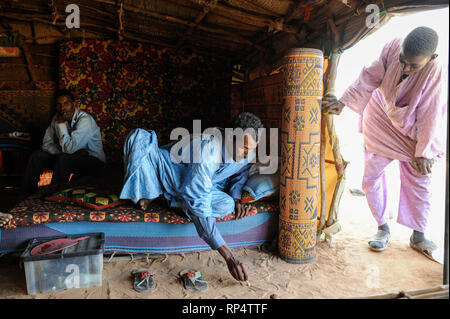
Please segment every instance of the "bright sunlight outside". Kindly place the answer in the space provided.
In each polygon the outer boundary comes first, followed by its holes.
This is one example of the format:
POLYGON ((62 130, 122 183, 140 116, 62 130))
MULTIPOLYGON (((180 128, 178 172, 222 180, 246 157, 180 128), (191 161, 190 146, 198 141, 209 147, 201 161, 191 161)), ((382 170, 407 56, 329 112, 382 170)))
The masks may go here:
MULTIPOLYGON (((343 53, 340 59, 336 81, 336 95, 339 99, 350 84, 356 80, 363 67, 369 65, 378 58, 383 47, 386 43, 395 38, 404 38, 410 31, 419 26, 427 26, 433 28, 439 35, 439 43, 437 51, 439 55, 438 59, 446 68, 448 67, 449 9, 445 8, 417 13, 392 17, 390 21, 374 33, 343 53)), ((355 188, 361 189, 361 185, 363 173, 363 142, 362 135, 358 133, 358 115, 349 109, 344 109, 340 116, 335 116, 335 122, 343 156, 345 160, 350 162, 347 168, 346 177, 346 193, 342 199, 341 215, 354 213, 359 210, 361 214, 367 214, 365 220, 370 221, 370 229, 376 230, 376 223, 367 207, 363 210, 355 205, 345 204, 345 198, 349 196, 348 189, 355 188)), ((445 158, 433 166, 433 195, 432 210, 426 235, 442 248, 444 240, 445 210, 445 158)), ((396 223, 396 216, 398 208, 399 184, 399 177, 398 162, 394 161, 387 169, 388 182, 392 190, 390 203, 395 217, 390 221, 390 225, 395 225, 395 231, 405 233, 405 238, 409 237, 412 231, 396 223)))

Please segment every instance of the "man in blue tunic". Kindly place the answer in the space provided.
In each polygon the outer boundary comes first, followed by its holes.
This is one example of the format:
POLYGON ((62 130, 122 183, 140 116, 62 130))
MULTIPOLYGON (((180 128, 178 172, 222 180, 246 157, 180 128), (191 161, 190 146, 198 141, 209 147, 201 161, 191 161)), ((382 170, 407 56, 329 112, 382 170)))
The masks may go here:
POLYGON ((235 279, 242 281, 249 280, 243 264, 235 258, 216 227, 216 218, 224 217, 234 211, 238 219, 247 216, 250 207, 245 207, 240 203, 242 189, 248 178, 249 170, 256 157, 256 148, 259 142, 259 128, 263 128, 262 120, 250 113, 241 113, 232 120, 232 129, 216 129, 215 134, 211 135, 206 134, 190 136, 183 140, 159 147, 156 134, 151 130, 136 129, 129 133, 124 145, 124 156, 125 172, 124 185, 120 195, 120 199, 130 199, 143 210, 147 209, 151 201, 163 194, 171 207, 180 207, 195 225, 199 236, 213 249, 218 251, 226 261, 229 271, 235 279), (236 138, 236 132, 241 132, 241 138, 236 138))

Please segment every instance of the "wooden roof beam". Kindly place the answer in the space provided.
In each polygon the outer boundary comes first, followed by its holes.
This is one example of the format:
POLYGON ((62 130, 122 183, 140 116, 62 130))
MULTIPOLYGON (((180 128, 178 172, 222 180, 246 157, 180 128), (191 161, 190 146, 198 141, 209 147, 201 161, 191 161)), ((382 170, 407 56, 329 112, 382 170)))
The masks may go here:
MULTIPOLYGON (((23 13, 19 14, 14 12, 7 11, 5 12, 1 12, 0 15, 1 16, 13 18, 17 20, 24 21, 34 21, 55 26, 56 28, 65 26, 64 22, 61 15, 57 23, 53 24, 48 18, 48 13, 34 13, 34 11, 30 13, 23 13)), ((83 22, 83 26, 92 26, 103 27, 107 30, 111 31, 115 30, 117 35, 117 27, 110 24, 107 24, 108 20, 107 18, 103 19, 100 15, 85 14, 85 22, 83 22)), ((232 43, 245 44, 249 42, 240 38, 231 38, 227 35, 220 34, 211 34, 210 37, 218 39, 232 43)), ((134 19, 129 18, 124 25, 124 27, 137 29, 141 33, 151 35, 150 33, 146 32, 146 29, 141 28, 139 23, 133 23, 134 19)), ((167 23, 160 20, 162 24, 167 23)), ((143 16, 147 19, 149 17, 143 16)), ((185 36, 189 36, 189 34, 185 36)))
POLYGON ((185 39, 186 35, 190 35, 205 18, 211 10, 213 10, 217 4, 218 0, 209 0, 207 4, 204 6, 202 11, 197 17, 194 23, 194 25, 190 26, 186 32, 179 38, 177 45, 177 47, 181 46, 185 39))
MULTIPOLYGON (((232 49, 221 47, 220 48, 211 46, 211 42, 208 49, 197 41, 192 41, 189 46, 189 49, 203 55, 230 59, 234 56, 232 49)), ((156 40, 153 34, 139 32, 139 35, 129 31, 127 31, 122 34, 124 39, 146 43, 154 44, 163 47, 177 48, 176 47, 171 39, 167 38, 161 39, 161 41, 156 40), (144 37, 141 35, 146 35, 149 37, 144 37)), ((35 17, 9 14, 1 12, 0 16, 5 23, 6 20, 13 21, 29 22, 32 21, 54 26, 55 27, 64 26, 66 22, 56 21, 54 25, 47 19, 48 15, 43 15, 43 18, 39 18, 35 17)), ((112 38, 117 34, 117 29, 112 27, 92 23, 84 22, 84 28, 88 31, 102 36, 106 35, 112 38)), ((71 36, 71 39, 83 39, 83 36, 71 36)), ((26 38, 26 42, 32 42, 32 39, 26 38)), ((63 37, 53 37, 51 38, 59 39, 63 37)))
MULTIPOLYGON (((187 25, 188 26, 195 26, 194 22, 187 21, 183 19, 167 15, 162 14, 146 9, 136 7, 124 4, 123 8, 124 10, 144 15, 158 19, 163 20, 177 24, 187 25)), ((242 42, 255 47, 263 51, 263 47, 255 44, 250 40, 235 33, 222 29, 214 28, 201 25, 197 25, 197 28, 200 30, 215 34, 219 34, 228 36, 232 39, 239 40, 242 42)), ((99 3, 103 3, 108 4, 113 6, 117 6, 115 1, 111 0, 93 0, 99 3)))
MULTIPOLYGON (((20 45, 25 59, 26 65, 30 80, 33 81, 38 81, 38 75, 35 64, 34 64, 33 60, 28 44, 27 44, 22 41, 19 42, 23 42, 20 45)), ((8 30, 13 30, 13 29, 10 24, 6 21, 2 21, 2 26, 3 26, 8 30)), ((23 35, 19 33, 20 35, 23 39, 25 38, 23 35)))
MULTIPOLYGON (((249 13, 247 11, 243 11, 234 7, 227 6, 219 2, 216 7, 217 9, 217 13, 222 12, 226 14, 225 16, 235 16, 247 20, 246 22, 254 21, 260 25, 267 27, 272 30, 281 31, 294 34, 297 33, 297 27, 286 24, 284 24, 280 17, 275 18, 275 19, 271 16, 249 13)), ((202 5, 208 0, 188 0, 191 2, 202 5)))

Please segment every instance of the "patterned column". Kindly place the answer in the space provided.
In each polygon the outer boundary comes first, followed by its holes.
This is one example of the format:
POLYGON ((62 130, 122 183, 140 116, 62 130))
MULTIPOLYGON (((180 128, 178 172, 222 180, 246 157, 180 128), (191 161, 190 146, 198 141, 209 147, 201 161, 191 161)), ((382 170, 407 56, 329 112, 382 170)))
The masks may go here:
POLYGON ((297 48, 289 50, 285 55, 283 60, 284 78, 284 102, 282 114, 281 147, 280 192, 280 204, 279 235, 278 248, 280 257, 288 262, 297 263, 307 263, 313 261, 315 257, 315 250, 320 183, 320 139, 321 105, 323 77, 323 52, 316 49, 297 48))

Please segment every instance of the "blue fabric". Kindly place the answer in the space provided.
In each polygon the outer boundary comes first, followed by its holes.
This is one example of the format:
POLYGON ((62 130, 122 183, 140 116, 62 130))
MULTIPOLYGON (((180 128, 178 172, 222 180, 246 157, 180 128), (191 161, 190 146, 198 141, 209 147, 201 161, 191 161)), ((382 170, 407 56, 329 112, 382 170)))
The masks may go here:
MULTIPOLYGON (((117 251, 139 253, 164 253, 191 252, 207 249, 211 247, 198 241, 192 241, 193 237, 199 235, 193 223, 183 224, 172 224, 148 222, 131 222, 127 223, 109 222, 93 222, 80 221, 63 223, 57 222, 7 229, 0 229, 0 253, 6 253, 14 251, 22 251, 30 239, 38 237, 60 236, 66 234, 77 234, 103 232, 106 238, 104 251, 117 251), (179 238, 184 240, 175 241, 179 238)), ((227 244, 231 247, 238 247, 252 245, 258 245, 271 240, 276 231, 278 218, 275 213, 263 212, 242 219, 216 223, 217 228, 223 236, 227 236, 231 242, 227 244)))
POLYGON ((223 217, 233 212, 234 208, 234 199, 224 191, 229 187, 234 198, 240 198, 243 185, 245 184, 250 166, 249 162, 255 157, 254 151, 247 159, 237 162, 229 158, 222 141, 218 141, 212 135, 202 140, 201 136, 193 137, 179 149, 176 154, 181 162, 176 162, 172 160, 169 146, 158 147, 157 137, 155 132, 151 130, 135 129, 127 136, 124 147, 125 181, 120 195, 120 199, 130 199, 136 204, 141 198, 154 199, 163 194, 168 201, 170 207, 182 207, 195 225, 199 235, 203 239, 214 249, 222 246, 225 242, 215 226, 215 219, 223 217), (193 160, 196 154, 201 154, 194 163, 186 163, 187 159, 193 160))
MULTIPOLYGON (((220 218, 230 213, 230 211, 213 209, 211 198, 214 191, 225 192, 230 182, 244 184, 248 175, 249 163, 255 155, 253 151, 250 157, 239 162, 230 161, 223 164, 220 150, 221 146, 212 136, 201 141, 201 137, 195 137, 184 147, 190 151, 179 157, 183 160, 197 152, 202 154, 200 163, 177 163, 172 161, 169 147, 158 147, 157 137, 155 132, 151 130, 135 129, 128 136, 125 142, 124 149, 125 181, 120 195, 120 199, 131 199, 135 204, 142 198, 153 199, 163 194, 171 207, 187 207, 192 214, 201 217, 213 217, 220 218)), ((230 189, 234 189, 234 194, 243 189, 233 184, 230 189)))
POLYGON ((268 196, 273 195, 279 192, 279 174, 278 172, 274 174, 261 174, 257 173, 249 177, 246 183, 243 188, 244 190, 248 191, 251 196, 256 200, 268 196))
POLYGON ((193 222, 199 235, 211 248, 215 250, 226 244, 216 225, 216 219, 213 217, 209 217, 201 218, 192 214, 187 214, 188 216, 193 222))
POLYGON ((102 142, 100 129, 93 118, 85 112, 78 109, 72 120, 69 127, 67 123, 58 124, 55 120, 56 115, 54 116, 50 125, 46 130, 43 140, 42 150, 49 152, 51 154, 58 154, 63 153, 72 154, 81 149, 86 149, 89 155, 94 156, 104 163, 106 160, 102 142))

